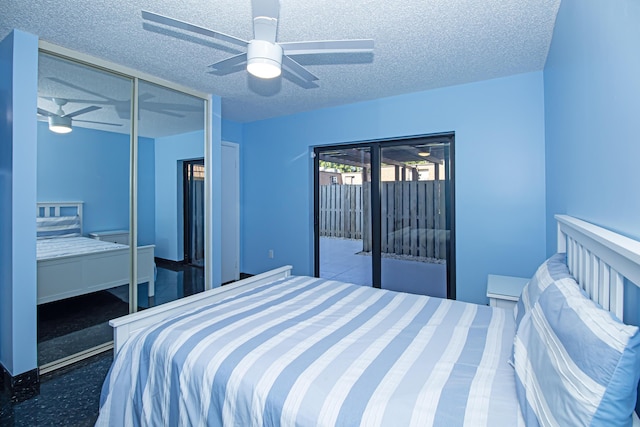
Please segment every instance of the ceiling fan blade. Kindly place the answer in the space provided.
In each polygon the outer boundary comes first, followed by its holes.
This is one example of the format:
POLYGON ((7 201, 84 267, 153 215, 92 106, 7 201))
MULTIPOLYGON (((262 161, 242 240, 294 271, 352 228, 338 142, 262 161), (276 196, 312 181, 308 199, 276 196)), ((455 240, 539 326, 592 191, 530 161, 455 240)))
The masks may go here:
POLYGON ((68 114, 66 114, 62 117, 71 117, 71 118, 84 114, 97 110, 101 109, 103 107, 94 106, 91 106, 84 108, 68 114))
POLYGON ((93 121, 76 119, 72 121, 75 122, 73 123, 79 122, 97 124, 113 126, 117 126, 119 127, 123 126, 122 124, 110 123, 97 121, 93 121))
POLYGON ((146 110, 155 111, 166 110, 173 111, 196 112, 200 112, 204 111, 204 106, 189 105, 177 104, 161 102, 148 102, 141 105, 141 109, 146 110))
POLYGON ((365 53, 372 52, 374 48, 374 40, 370 39, 356 39, 352 40, 320 41, 294 42, 278 43, 283 49, 284 55, 299 55, 312 54, 335 53, 365 53))
MULTIPOLYGON (((55 77, 48 77, 49 80, 56 82, 71 88, 79 90, 106 100, 112 100, 112 99, 104 95, 90 90, 74 84, 60 79, 55 77)), ((66 97, 67 101, 69 101, 66 97)), ((92 102, 94 101, 90 101, 88 102, 92 102)))
POLYGON ((155 95, 148 93, 144 94, 142 94, 138 96, 138 101, 139 103, 144 102, 155 97, 155 95))
POLYGON ((286 68, 283 68, 282 73, 282 78, 283 78, 291 82, 304 89, 310 89, 317 88, 320 86, 313 81, 309 81, 302 78, 290 71, 286 68))
POLYGON ((317 77, 293 59, 283 54, 282 62, 282 66, 297 76, 309 82, 319 80, 317 77))
POLYGON ((150 12, 146 11, 142 11, 142 15, 143 19, 155 22, 161 24, 188 31, 209 37, 225 41, 240 46, 245 47, 249 44, 247 41, 222 33, 211 30, 195 25, 150 12))
POLYGON ((55 114, 46 110, 45 110, 41 108, 37 108, 37 112, 39 115, 48 117, 51 116, 55 116, 55 114))
POLYGON ((247 61, 247 54, 243 53, 238 55, 219 61, 213 64, 209 65, 210 68, 218 69, 218 70, 226 68, 230 68, 241 64, 247 61))
POLYGON ((252 0, 252 15, 254 19, 257 17, 265 17, 272 18, 277 20, 279 16, 279 12, 280 8, 279 0, 252 0))
POLYGON ((144 110, 156 113, 178 118, 183 118, 186 116, 185 115, 173 112, 167 110, 162 108, 158 108, 146 107, 144 110))
POLYGON ((88 99, 64 98, 70 103, 88 104, 107 105, 113 105, 114 100, 90 100, 88 99))

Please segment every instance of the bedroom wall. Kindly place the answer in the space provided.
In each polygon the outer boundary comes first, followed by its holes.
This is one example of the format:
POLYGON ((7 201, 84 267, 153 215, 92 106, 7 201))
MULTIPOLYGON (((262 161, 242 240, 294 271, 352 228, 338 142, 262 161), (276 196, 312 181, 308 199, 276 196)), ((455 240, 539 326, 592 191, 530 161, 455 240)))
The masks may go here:
POLYGON ((182 182, 182 161, 196 159, 204 157, 204 131, 197 131, 189 133, 157 138, 155 142, 155 178, 156 182, 155 193, 156 229, 156 241, 155 256, 162 258, 175 261, 183 261, 183 231, 182 192, 181 188, 182 182))
MULTIPOLYGON (((640 83, 640 2, 633 0, 564 0, 560 6, 550 50, 544 72, 546 140, 547 210, 547 254, 555 251, 556 231, 552 216, 557 213, 566 213, 608 228, 636 239, 640 239, 640 199, 638 187, 640 180, 640 83)), ((636 319, 640 318, 640 297, 629 306, 636 319)))
MULTIPOLYGON (((83 128, 75 126, 72 133, 62 135, 51 132, 46 122, 38 122, 38 173, 37 193, 38 201, 83 201, 83 229, 85 234, 95 231, 116 230, 129 230, 129 201, 130 135, 83 128)), ((154 210, 155 186, 154 139, 140 137, 139 142, 139 166, 138 211, 139 219, 138 244, 155 244, 155 214, 154 210)))
POLYGON ((37 86, 38 40, 36 36, 16 30, 0 42, 0 363, 13 377, 37 368, 36 351, 36 257, 34 209, 36 201, 36 129, 33 123, 37 106, 37 86))
POLYGON ((222 120, 222 141, 232 142, 240 144, 242 142, 243 128, 243 124, 229 120, 222 120))
MULTIPOLYGON (((156 209, 156 256, 175 261, 183 260, 183 234, 182 188, 182 165, 179 161, 190 160, 204 157, 204 131, 199 131, 155 139, 155 167, 157 184, 155 205, 156 209)), ((240 143, 242 139, 242 124, 227 120, 222 120, 222 140, 240 143)))
POLYGON ((283 264, 293 264, 295 274, 313 274, 312 167, 311 146, 455 131, 457 289, 458 299, 486 304, 486 276, 491 273, 530 277, 545 256, 545 195, 543 82, 542 71, 509 77, 410 94, 245 124, 241 147, 242 181, 242 272, 257 273, 283 264), (267 258, 269 248, 274 250, 274 259, 267 258))

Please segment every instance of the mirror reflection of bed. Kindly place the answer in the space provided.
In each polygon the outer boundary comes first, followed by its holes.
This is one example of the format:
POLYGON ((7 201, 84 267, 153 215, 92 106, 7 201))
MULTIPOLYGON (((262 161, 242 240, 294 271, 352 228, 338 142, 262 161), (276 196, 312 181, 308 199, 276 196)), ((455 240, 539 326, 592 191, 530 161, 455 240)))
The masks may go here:
POLYGON ((43 373, 64 365, 66 359, 107 349, 114 336, 107 320, 170 301, 204 290, 204 268, 184 264, 185 217, 184 212, 183 163, 204 157, 204 100, 144 81, 139 82, 137 213, 137 304, 130 303, 130 238, 131 105, 132 79, 40 52, 38 106, 41 111, 55 111, 62 98, 65 112, 92 110, 73 118, 70 133, 60 134, 53 132, 47 117, 39 117, 38 126, 37 180, 38 276, 38 363, 43 373))

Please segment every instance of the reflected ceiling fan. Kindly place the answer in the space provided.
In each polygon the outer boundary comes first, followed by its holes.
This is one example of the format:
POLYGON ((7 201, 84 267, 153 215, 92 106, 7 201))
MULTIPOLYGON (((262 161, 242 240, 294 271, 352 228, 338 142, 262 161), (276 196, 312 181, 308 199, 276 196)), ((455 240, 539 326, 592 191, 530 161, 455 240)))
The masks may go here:
POLYGON ((374 41, 367 39, 321 41, 277 42, 276 38, 280 5, 278 0, 252 0, 253 25, 254 39, 249 41, 147 11, 142 11, 143 19, 227 42, 247 49, 247 53, 243 53, 209 65, 213 70, 234 72, 240 70, 239 66, 246 63, 246 69, 250 74, 263 79, 271 79, 281 75, 283 67, 288 71, 307 82, 317 81, 317 77, 291 57, 298 55, 332 54, 339 53, 373 53, 374 41))
POLYGON ((65 113, 62 107, 68 103, 68 99, 56 98, 47 98, 52 100, 58 107, 57 111, 54 113, 42 108, 37 108, 38 115, 48 118, 49 128, 52 132, 64 134, 68 133, 72 131, 72 121, 97 124, 115 126, 123 126, 120 124, 110 123, 95 121, 75 119, 77 116, 101 109, 101 107, 95 106, 91 106, 69 113, 65 113))
MULTIPOLYGON (((130 119, 131 103, 130 99, 121 100, 110 97, 74 83, 71 83, 56 77, 48 77, 49 80, 73 89, 81 91, 102 99, 75 99, 67 98, 67 102, 105 105, 114 107, 119 118, 126 120, 130 119)), ((174 111, 197 112, 202 111, 202 107, 178 104, 174 103, 153 102, 149 101, 156 96, 148 93, 139 94, 138 101, 139 109, 153 112, 176 118, 184 118, 186 115, 177 113, 174 111)))

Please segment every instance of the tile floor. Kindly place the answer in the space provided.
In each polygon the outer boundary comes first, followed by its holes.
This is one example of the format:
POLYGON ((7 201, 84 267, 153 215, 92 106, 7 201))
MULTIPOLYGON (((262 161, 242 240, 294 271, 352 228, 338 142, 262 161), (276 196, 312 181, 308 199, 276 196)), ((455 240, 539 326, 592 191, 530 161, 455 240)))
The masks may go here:
MULTIPOLYGON (((6 392, 0 389, 0 426, 92 426, 97 418, 101 386, 112 361, 112 352, 107 352, 42 377, 39 395, 20 403, 11 403, 6 392)), ((446 271, 445 265, 388 258, 382 258, 383 288, 395 290, 434 295, 443 295, 446 271)), ((362 251, 362 241, 322 238, 321 243, 321 276, 369 286, 371 282, 371 256, 357 254, 362 251)), ((203 287, 202 269, 159 264, 155 299, 140 302, 141 308, 159 304, 201 291, 203 287)), ((42 345, 46 348, 48 340, 51 348, 57 347, 55 340, 82 341, 98 334, 97 329, 104 329, 111 333, 110 328, 102 328, 104 323, 84 319, 79 315, 72 318, 71 324, 61 324, 58 328, 43 330, 40 334, 43 339, 42 345), (79 331, 66 331, 77 323, 85 326, 79 331)), ((54 310, 48 317, 54 324, 56 314, 54 310)), ((144 295, 147 289, 141 286, 139 295, 144 295)), ((119 299, 126 300, 124 289, 119 299)))
MULTIPOLYGON (((441 264, 383 257, 382 262, 382 288, 391 290, 422 294, 446 298, 446 264, 441 264)), ((370 286, 372 282, 371 263, 371 256, 361 254, 363 247, 361 240, 356 240, 322 237, 320 241, 320 277, 358 284, 370 286)))
POLYGON ((41 378, 39 395, 18 403, 10 402, 8 393, 0 388, 0 426, 6 427, 19 426, 73 426, 81 427, 94 425, 98 415, 100 393, 102 385, 112 361, 112 352, 106 352, 71 366, 43 376, 41 378))
MULTIPOLYGON (((0 386, 0 426, 93 426, 98 416, 99 400, 102 384, 113 359, 113 352, 109 351, 41 377, 40 394, 22 402, 16 403, 11 402, 9 393, 0 386)), ((106 322, 110 319, 125 314, 128 309, 128 290, 125 286, 110 292, 104 291, 39 307, 39 340, 38 347, 40 364, 48 362, 108 341, 112 338, 112 330, 106 322)), ((160 304, 202 291, 204 287, 203 268, 178 265, 159 261, 156 282, 156 296, 152 299, 141 299, 139 305, 141 309, 160 304)), ((145 284, 139 286, 139 295, 145 295, 147 288, 145 284)))

